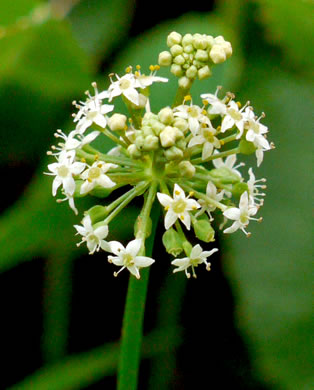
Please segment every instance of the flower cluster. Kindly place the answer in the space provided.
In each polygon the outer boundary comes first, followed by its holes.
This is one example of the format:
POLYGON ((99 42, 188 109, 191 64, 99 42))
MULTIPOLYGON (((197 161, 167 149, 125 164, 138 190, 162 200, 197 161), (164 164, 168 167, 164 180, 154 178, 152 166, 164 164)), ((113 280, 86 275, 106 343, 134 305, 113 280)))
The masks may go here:
POLYGON ((215 216, 223 233, 232 233, 240 229, 248 236, 247 226, 251 220, 262 221, 255 216, 263 203, 265 179, 256 180, 251 166, 246 181, 239 169, 244 163, 237 163, 237 155, 255 153, 258 167, 262 162, 264 153, 274 147, 266 138, 268 128, 260 122, 264 115, 256 116, 249 102, 241 105, 230 92, 219 98, 220 86, 214 94, 205 93, 200 96, 201 105, 194 103, 189 92, 193 80, 197 77, 202 80, 210 65, 225 61, 232 53, 231 45, 222 38, 198 34, 182 36, 172 31, 167 40, 170 52, 161 52, 158 59, 161 65, 171 65, 171 72, 180 78, 178 91, 173 106, 166 105, 157 112, 152 112, 150 106, 150 87, 157 82, 166 83, 168 79, 156 75, 159 65, 151 66, 148 74, 142 73, 140 66, 128 67, 124 75, 109 75, 110 84, 107 90, 99 91, 97 85, 93 82, 94 94, 86 91, 86 101, 74 102, 77 111, 74 115, 74 129, 67 135, 59 129, 54 135, 61 141, 48 152, 56 161, 48 165, 48 174, 54 176, 52 187, 53 197, 60 191, 67 202, 77 215, 75 199, 88 195, 104 199, 118 188, 125 190, 111 202, 102 201, 83 213, 82 225, 73 226, 82 238, 81 243, 86 242, 90 254, 102 250, 109 252, 108 261, 121 268, 114 276, 126 267, 136 278, 140 278, 140 269, 151 265, 155 260, 145 255, 145 240, 150 234, 151 221, 150 216, 155 198, 163 208, 165 230, 162 239, 166 251, 173 256, 174 272, 185 271, 186 277, 196 276, 195 267, 202 264, 210 271, 210 263, 206 260, 219 249, 204 250, 196 240, 202 241, 206 244, 215 241, 215 231, 212 225, 215 216), (143 195, 144 200, 142 209, 135 223, 135 237, 125 247, 117 241, 107 241, 110 222, 135 198, 143 195), (107 153, 94 147, 92 142, 101 137, 107 137, 117 145, 107 153), (120 97, 125 104, 125 112, 116 112, 114 101, 120 97), (190 230, 194 231, 196 242, 188 234, 190 230), (183 78, 189 78, 189 83, 180 82, 183 78), (225 227, 229 220, 232 224, 225 227))

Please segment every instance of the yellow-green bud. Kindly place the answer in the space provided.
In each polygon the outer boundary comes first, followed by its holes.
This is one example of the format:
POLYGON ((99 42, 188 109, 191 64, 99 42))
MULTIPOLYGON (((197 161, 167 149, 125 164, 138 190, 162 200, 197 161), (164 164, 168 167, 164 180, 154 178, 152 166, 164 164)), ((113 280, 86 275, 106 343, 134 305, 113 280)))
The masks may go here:
POLYGON ((115 187, 109 188, 105 188, 101 186, 97 185, 89 192, 89 194, 95 197, 101 198, 105 198, 107 197, 114 191, 115 187))
POLYGON ((180 44, 182 39, 182 35, 176 32, 172 32, 168 35, 167 39, 167 43, 168 47, 171 47, 176 44, 180 44))
POLYGON ((159 145, 159 139, 157 136, 153 135, 149 135, 145 138, 145 142, 143 146, 143 150, 147 151, 156 150, 158 149, 159 145))
POLYGON ((182 242, 178 233, 173 228, 169 228, 171 229, 166 230, 162 237, 162 241, 165 248, 167 252, 175 257, 176 257, 183 251, 182 242))
POLYGON ((174 64, 181 65, 183 65, 185 62, 185 57, 184 59, 183 55, 179 54, 181 55, 177 55, 176 58, 175 56, 173 60, 174 64))
POLYGON ((171 53, 167 51, 164 51, 160 53, 158 58, 158 62, 160 66, 170 66, 172 62, 172 57, 171 53))
POLYGON ((210 48, 215 44, 215 40, 213 36, 209 35, 207 35, 206 37, 207 45, 208 43, 208 48, 210 48))
POLYGON ((113 131, 118 131, 125 130, 126 126, 127 118, 125 115, 117 113, 115 113, 109 118, 108 123, 109 128, 113 131))
POLYGON ((248 191, 248 187, 247 183, 241 182, 237 183, 232 187, 232 193, 236 198, 240 198, 242 194, 246 191, 248 191))
POLYGON ((215 44, 214 44, 211 49, 209 54, 212 61, 216 64, 223 63, 226 59, 226 54, 223 47, 221 45, 215 44))
POLYGON ((143 136, 146 137, 149 135, 154 135, 154 133, 151 127, 152 126, 150 126, 144 125, 146 126, 142 126, 142 128, 141 128, 143 136))
POLYGON ((248 155, 255 153, 256 149, 256 148, 253 143, 248 141, 245 139, 244 139, 239 142, 240 153, 248 155))
POLYGON ((181 77, 183 75, 183 71, 181 66, 177 64, 172 64, 170 69, 171 73, 175 75, 177 77, 181 77))
POLYGON ((210 175, 215 179, 220 181, 221 183, 226 184, 233 184, 241 181, 241 177, 228 168, 226 167, 221 167, 219 168, 213 169, 210 171, 210 175))
POLYGON ((170 48, 171 55, 175 57, 183 53, 183 49, 181 45, 176 44, 174 45, 170 48))
POLYGON ((173 146, 164 151, 166 158, 170 161, 180 159, 183 157, 183 151, 175 146, 173 146))
POLYGON ((171 108, 170 107, 166 107, 162 109, 161 109, 158 114, 158 118, 163 124, 168 125, 172 123, 174 118, 173 112, 171 108))
POLYGON ((142 154, 141 153, 140 151, 135 144, 131 144, 127 149, 127 150, 129 154, 132 158, 140 158, 142 154))
POLYGON ((206 36, 199 34, 194 34, 193 37, 193 45, 195 48, 196 49, 201 49, 203 50, 207 48, 207 43, 206 36))
POLYGON ((193 38, 192 34, 185 34, 182 39, 182 43, 183 47, 185 47, 189 45, 192 45, 193 39, 193 38))
POLYGON ((208 217, 204 214, 203 214, 202 218, 192 221, 193 226, 196 237, 202 241, 206 242, 210 242, 215 241, 215 232, 210 223, 208 217))
POLYGON ((182 77, 178 80, 179 87, 185 89, 189 89, 191 87, 192 83, 191 79, 190 79, 187 77, 184 76, 182 77))
POLYGON ((184 133, 185 132, 187 131, 189 127, 188 123, 185 119, 181 118, 175 118, 174 123, 173 121, 173 126, 177 128, 184 133))
POLYGON ((161 131, 165 128, 165 125, 158 120, 152 120, 150 125, 153 130, 155 134, 155 135, 159 135, 161 131))
POLYGON ((174 128, 170 126, 166 126, 163 131, 159 134, 161 145, 164 147, 170 147, 174 145, 175 143, 177 134, 175 128, 174 128))
POLYGON ((195 166, 189 161, 182 161, 179 163, 179 167, 180 175, 187 178, 191 178, 194 176, 195 172, 195 166))
POLYGON ((186 71, 186 76, 191 79, 196 78, 196 77, 198 73, 196 66, 193 65, 189 67, 188 68, 186 71))
POLYGON ((195 49, 194 48, 192 44, 188 44, 190 45, 186 45, 183 50, 185 50, 183 51, 187 54, 189 54, 193 53, 195 49))
POLYGON ((203 80, 211 76, 212 73, 211 70, 207 64, 206 66, 205 66, 198 70, 198 76, 199 80, 203 80))
POLYGON ((195 59, 202 62, 207 62, 209 58, 208 56, 208 52, 204 50, 198 49, 195 55, 195 59))

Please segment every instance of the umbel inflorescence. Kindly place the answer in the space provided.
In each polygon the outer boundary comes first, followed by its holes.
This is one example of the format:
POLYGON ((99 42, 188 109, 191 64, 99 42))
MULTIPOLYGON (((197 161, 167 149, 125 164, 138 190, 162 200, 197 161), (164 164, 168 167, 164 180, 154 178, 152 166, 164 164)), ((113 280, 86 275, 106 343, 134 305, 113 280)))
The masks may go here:
POLYGON ((140 66, 128 67, 124 75, 110 75, 110 84, 107 90, 100 91, 93 82, 94 94, 87 93, 87 99, 83 102, 73 102, 78 111, 74 115, 74 129, 67 135, 58 129, 55 135, 60 142, 48 152, 56 161, 48 165, 49 174, 54 176, 52 187, 53 196, 60 192, 69 205, 77 215, 75 199, 84 196, 95 196, 97 204, 85 212, 81 224, 74 226, 81 239, 80 244, 86 242, 90 254, 102 250, 109 252, 108 261, 121 268, 115 274, 126 268, 136 277, 140 279, 140 269, 151 265, 155 260, 145 255, 145 240, 150 235, 151 223, 150 214, 156 197, 163 210, 165 231, 162 240, 167 252, 173 256, 174 272, 185 271, 186 277, 195 276, 195 267, 204 263, 208 271, 210 267, 208 259, 218 248, 204 251, 198 241, 207 243, 215 241, 215 232, 211 224, 216 217, 224 233, 232 233, 240 229, 249 237, 247 227, 250 221, 262 221, 255 216, 263 203, 265 179, 256 180, 251 166, 245 179, 239 169, 246 164, 237 162, 237 155, 256 154, 257 166, 262 163, 264 152, 272 148, 266 137, 268 128, 260 122, 264 115, 256 116, 249 102, 243 105, 236 101, 232 93, 221 94, 220 87, 213 93, 206 92, 201 95, 202 105, 195 104, 190 94, 191 85, 195 79, 203 80, 209 77, 213 66, 224 61, 232 55, 231 44, 222 38, 198 34, 182 36, 173 31, 167 38, 169 50, 159 54, 159 65, 151 66, 149 74, 142 73, 140 66), (135 223, 134 238, 125 247, 118 241, 106 241, 109 231, 110 222, 138 196, 143 196, 143 206, 135 223), (168 79, 155 75, 161 66, 169 66, 172 73, 178 77, 178 89, 172 107, 167 95, 163 107, 158 113, 150 110, 150 87, 155 83, 167 83, 168 79), (107 153, 94 147, 92 142, 98 137, 108 137, 117 145, 107 153), (122 98, 129 115, 115 111, 115 100, 122 98), (195 235, 193 242, 186 235, 187 230, 193 230, 195 235), (109 202, 106 198, 117 189, 119 194, 109 202))

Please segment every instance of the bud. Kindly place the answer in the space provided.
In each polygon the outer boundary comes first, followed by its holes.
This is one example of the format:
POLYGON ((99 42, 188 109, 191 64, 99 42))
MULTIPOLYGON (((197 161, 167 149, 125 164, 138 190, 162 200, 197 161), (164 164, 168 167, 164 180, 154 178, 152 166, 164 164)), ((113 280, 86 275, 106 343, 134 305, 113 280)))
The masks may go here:
POLYGON ((135 144, 131 144, 127 149, 127 150, 129 154, 132 158, 140 158, 142 155, 140 151, 136 146, 135 144))
POLYGON ((201 49, 203 50, 207 48, 207 42, 206 35, 202 35, 197 33, 193 35, 193 45, 195 48, 196 49, 201 49))
POLYGON ((90 216, 93 225, 95 223, 103 220, 108 214, 107 207, 102 206, 100 205, 96 205, 89 209, 85 214, 90 216))
POLYGON ((173 228, 169 228, 171 229, 166 230, 162 237, 162 241, 164 245, 167 252, 175 257, 176 257, 183 251, 182 242, 182 241, 177 231, 176 232, 173 228))
POLYGON ((175 57, 183 53, 183 49, 181 45, 176 44, 171 47, 170 52, 172 55, 173 56, 175 57))
POLYGON ((152 120, 150 124, 152 129, 157 136, 159 135, 161 131, 165 128, 165 125, 158 120, 152 120))
POLYGON ((173 121, 173 126, 179 129, 183 133, 187 131, 189 127, 188 123, 185 119, 181 118, 175 118, 174 123, 173 121))
POLYGON ((172 62, 172 57, 171 53, 167 51, 164 51, 160 53, 158 58, 158 62, 160 66, 170 66, 172 62))
POLYGON ((198 71, 197 73, 197 69, 196 66, 193 65, 189 67, 188 68, 186 71, 186 76, 190 79, 196 78, 198 71))
POLYGON ((182 35, 176 32, 172 32, 168 35, 167 39, 167 43, 168 47, 171 47, 176 44, 180 44, 182 39, 182 35))
POLYGON ((178 82, 179 86, 180 87, 184 89, 188 89, 190 88, 192 84, 191 79, 190 79, 187 77, 184 76, 180 78, 178 82))
POLYGON ((168 125, 172 123, 174 118, 173 112, 171 108, 170 107, 166 107, 162 109, 161 109, 158 114, 158 118, 163 124, 168 125))
POLYGON ((256 148, 253 143, 248 141, 245 139, 244 139, 240 141, 239 145, 240 153, 248 155, 255 153, 256 149, 256 148))
POLYGON ((181 176, 189 178, 191 178, 194 176, 195 172, 195 167, 191 162, 187 161, 181 161, 179 164, 179 169, 181 176))
POLYGON ((215 241, 215 232, 210 223, 207 215, 203 213, 202 217, 196 220, 192 221, 193 226, 196 237, 201 240, 208 243, 214 241, 215 241))
POLYGON ((246 191, 248 191, 248 187, 247 183, 242 182, 238 182, 232 187, 232 191, 231 191, 234 197, 240 198, 242 194, 246 191))
POLYGON ((195 59, 202 62, 207 62, 209 58, 208 56, 208 52, 204 50, 198 49, 195 55, 195 59))
POLYGON ((153 135, 148 135, 145 139, 144 145, 143 146, 143 150, 148 151, 157 150, 159 146, 159 139, 157 136, 153 135))
POLYGON ((138 96, 139 98, 139 104, 137 105, 130 101, 128 101, 129 104, 132 109, 137 110, 141 109, 145 107, 147 102, 147 97, 144 95, 140 93, 138 96))
POLYGON ((222 46, 215 44, 211 49, 209 54, 211 59, 212 59, 213 63, 217 64, 222 63, 226 60, 226 54, 222 46))
POLYGON ((170 147, 174 145, 176 140, 176 130, 172 127, 170 126, 166 126, 164 130, 159 134, 161 145, 164 147, 170 147))
POLYGON ((179 54, 181 55, 177 55, 176 58, 175 56, 173 60, 174 64, 181 65, 183 65, 185 63, 185 59, 183 55, 179 54))
POLYGON ((202 80, 207 78, 211 76, 212 73, 208 65, 205 66, 198 70, 198 76, 199 80, 202 80))
POLYGON ((182 39, 182 42, 181 42, 183 46, 184 47, 192 45, 193 39, 193 38, 192 34, 185 34, 182 39))
POLYGON ((117 113, 115 113, 109 118, 108 123, 109 128, 113 131, 118 131, 125 130, 126 126, 127 117, 125 115, 117 113))
POLYGON ((221 183, 226 184, 234 184, 241 181, 241 177, 228 168, 226 167, 219 167, 221 168, 212 169, 210 172, 210 176, 215 180, 219 180, 221 183))
POLYGON ((181 66, 177 64, 172 64, 170 69, 171 73, 172 73, 177 77, 181 77, 183 75, 183 71, 181 66))
POLYGON ((166 157, 169 161, 180 159, 183 158, 183 151, 175 146, 173 146, 166 150, 165 151, 164 153, 166 157))

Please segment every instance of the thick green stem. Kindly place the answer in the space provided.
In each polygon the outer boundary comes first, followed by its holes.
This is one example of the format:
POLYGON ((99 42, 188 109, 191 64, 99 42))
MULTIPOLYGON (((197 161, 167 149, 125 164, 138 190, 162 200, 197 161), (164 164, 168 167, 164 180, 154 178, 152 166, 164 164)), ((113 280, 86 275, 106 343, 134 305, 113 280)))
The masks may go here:
MULTIPOLYGON (((138 280, 131 276, 130 277, 126 302, 123 321, 121 346, 118 370, 118 390, 137 390, 139 368, 140 364, 140 357, 143 329, 143 323, 147 291, 149 276, 149 268, 146 268, 141 271, 141 279, 138 280)), ((153 208, 152 217, 153 225, 151 235, 147 240, 146 255, 150 257, 152 256, 154 238, 159 214, 159 208, 157 204, 153 208)), ((156 190, 156 185, 152 182, 142 213, 143 219, 143 223, 148 223, 149 212, 155 196, 156 190)), ((143 227, 143 232, 148 227, 143 227)))
POLYGON ((189 95, 191 86, 192 86, 192 82, 191 85, 187 88, 178 87, 178 88, 173 105, 172 106, 173 108, 182 104, 183 104, 184 98, 185 96, 189 95))
POLYGON ((204 163, 215 159, 227 157, 227 156, 235 154, 240 153, 240 149, 241 148, 237 147, 236 148, 219 153, 211 155, 211 156, 204 160, 202 158, 198 158, 191 160, 191 163, 195 164, 193 165, 204 163))

